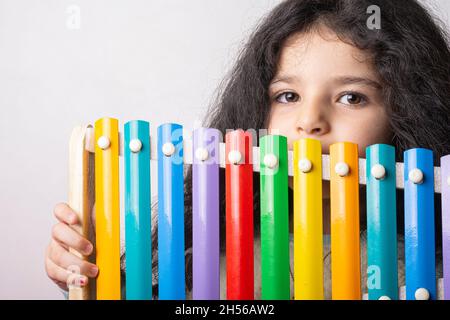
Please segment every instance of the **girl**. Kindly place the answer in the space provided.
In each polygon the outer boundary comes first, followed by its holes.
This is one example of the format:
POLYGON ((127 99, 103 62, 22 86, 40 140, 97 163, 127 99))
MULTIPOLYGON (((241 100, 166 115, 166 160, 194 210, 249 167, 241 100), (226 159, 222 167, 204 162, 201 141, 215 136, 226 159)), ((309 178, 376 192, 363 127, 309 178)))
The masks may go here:
MULTIPOLYGON (((281 3, 262 21, 241 53, 233 70, 204 122, 204 126, 219 129, 224 135, 227 129, 261 129, 287 136, 290 150, 294 141, 306 137, 320 140, 325 154, 333 142, 350 141, 358 144, 360 157, 365 158, 365 148, 371 144, 386 143, 396 146, 397 160, 402 162, 403 151, 409 148, 419 147, 432 149, 437 166, 440 157, 450 153, 450 54, 447 31, 415 0, 289 0, 281 3), (369 8, 374 5, 380 9, 380 26, 373 29, 368 22, 372 14, 369 8)), ((55 225, 46 256, 46 269, 49 277, 63 289, 67 289, 67 267, 74 264, 80 266, 83 284, 97 275, 98 270, 95 265, 80 260, 67 251, 68 246, 91 255, 94 249, 91 243, 72 230, 68 225, 77 223, 76 216, 66 204, 58 204, 54 211, 59 223, 55 225)), ((191 259, 192 234, 191 171, 189 167, 185 181, 186 260, 188 299, 192 284, 191 259)), ((260 299, 259 232, 259 176, 254 176, 255 239, 255 298, 260 299)), ((367 292, 365 281, 365 198, 362 190, 361 204, 362 292, 367 292)), ((222 267, 224 263, 225 226, 224 174, 221 170, 221 231, 222 267)), ((330 264, 329 243, 325 240, 324 246, 325 284, 325 297, 330 298, 330 264)), ((323 182, 324 234, 329 235, 329 183, 323 182)), ((403 215, 399 214, 399 286, 404 285, 402 246, 403 215)), ((154 294, 157 295, 157 229, 153 229, 154 294)), ((440 227, 440 198, 436 196, 436 221, 438 232, 440 227)), ((225 298, 225 272, 221 269, 221 298, 225 298)), ((402 192, 398 192, 398 213, 403 212, 402 192)), ((290 219, 292 227, 292 193, 290 189, 290 219)), ((440 266, 437 275, 442 278, 440 266)), ((294 266, 291 260, 291 275, 294 266)), ((437 248, 441 237, 437 237, 437 248)))

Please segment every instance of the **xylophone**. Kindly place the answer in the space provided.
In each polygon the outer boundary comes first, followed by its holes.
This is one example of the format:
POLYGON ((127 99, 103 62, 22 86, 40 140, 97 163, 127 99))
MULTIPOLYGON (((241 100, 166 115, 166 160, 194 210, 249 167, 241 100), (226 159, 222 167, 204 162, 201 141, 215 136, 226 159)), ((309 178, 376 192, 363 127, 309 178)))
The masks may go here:
POLYGON ((120 260, 119 157, 123 155, 126 265, 126 299, 152 299, 151 204, 150 161, 157 161, 158 193, 158 253, 159 299, 185 299, 184 188, 183 165, 192 165, 193 273, 192 299, 219 299, 219 168, 225 168, 226 200, 226 245, 227 299, 253 299, 253 172, 260 172, 261 271, 262 299, 290 299, 288 177, 293 175, 294 275, 295 299, 324 299, 323 278, 322 180, 330 181, 331 213, 332 299, 361 299, 359 185, 366 185, 367 217, 367 274, 373 280, 368 288, 368 299, 399 299, 397 254, 396 189, 404 189, 406 299, 450 299, 450 154, 441 158, 441 167, 434 167, 432 150, 418 148, 404 151, 404 163, 395 163, 395 147, 383 144, 366 147, 366 159, 359 158, 357 144, 341 141, 330 146, 329 155, 322 154, 321 141, 305 138, 294 142, 292 151, 288 150, 287 138, 281 135, 267 135, 259 138, 259 147, 254 146, 254 138, 250 132, 241 130, 227 131, 224 144, 221 132, 211 128, 196 128, 190 136, 179 124, 164 124, 158 127, 156 139, 150 136, 150 124, 145 121, 128 121, 120 134, 117 119, 101 118, 94 125, 78 126, 73 130, 70 143, 70 183, 69 204, 77 213, 82 221, 78 231, 88 237, 90 211, 95 200, 96 234, 96 262, 99 268, 95 295, 75 284, 70 286, 70 299, 121 299, 120 260), (434 193, 442 193, 442 213, 443 279, 436 279, 434 193), (440 297, 437 284, 442 282, 444 295, 440 297))

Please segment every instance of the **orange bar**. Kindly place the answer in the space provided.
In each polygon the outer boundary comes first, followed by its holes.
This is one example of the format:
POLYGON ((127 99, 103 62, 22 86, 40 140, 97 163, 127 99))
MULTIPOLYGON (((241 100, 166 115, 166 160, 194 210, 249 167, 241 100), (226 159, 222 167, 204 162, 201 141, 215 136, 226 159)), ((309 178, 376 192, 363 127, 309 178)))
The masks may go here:
POLYGON ((95 170, 96 220, 96 262, 99 268, 99 274, 97 280, 97 300, 121 300, 120 275, 120 222, 119 189, 119 143, 118 120, 107 118, 103 118, 95 122, 95 170))
POLYGON ((331 213, 331 255, 332 300, 361 300, 361 273, 360 269, 359 206, 358 157, 358 148, 356 144, 344 142, 330 145, 331 213))

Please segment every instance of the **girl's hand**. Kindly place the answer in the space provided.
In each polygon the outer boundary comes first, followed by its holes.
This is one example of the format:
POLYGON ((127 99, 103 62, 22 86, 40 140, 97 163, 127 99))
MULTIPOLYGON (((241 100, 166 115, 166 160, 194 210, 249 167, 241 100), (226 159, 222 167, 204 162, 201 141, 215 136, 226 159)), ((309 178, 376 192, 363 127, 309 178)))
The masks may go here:
POLYGON ((70 227, 79 223, 79 219, 73 210, 65 203, 58 203, 54 209, 54 216, 60 221, 53 226, 52 231, 51 240, 46 250, 45 262, 45 266, 48 277, 62 289, 67 291, 69 282, 78 284, 84 287, 88 282, 88 277, 93 278, 97 276, 98 268, 95 264, 83 260, 69 251, 69 247, 74 249, 84 255, 89 256, 93 251, 93 244, 87 239, 70 227), (79 274, 74 274, 73 270, 79 270, 79 274))

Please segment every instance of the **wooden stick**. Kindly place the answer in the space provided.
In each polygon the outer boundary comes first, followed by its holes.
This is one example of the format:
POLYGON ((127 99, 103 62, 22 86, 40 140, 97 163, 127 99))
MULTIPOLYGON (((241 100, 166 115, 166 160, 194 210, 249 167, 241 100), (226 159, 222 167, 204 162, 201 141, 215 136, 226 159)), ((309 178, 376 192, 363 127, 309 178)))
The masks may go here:
MULTIPOLYGON (((70 140, 69 155, 69 205, 78 216, 80 223, 72 228, 87 238, 92 240, 90 221, 91 210, 93 209, 95 188, 94 187, 94 168, 93 163, 94 159, 94 155, 86 150, 87 140, 91 135, 87 134, 93 128, 89 126, 78 126, 73 129, 70 140)), ((94 295, 91 294, 93 288, 95 288, 95 284, 89 283, 84 287, 79 286, 76 275, 70 278, 69 289, 69 300, 84 300, 93 299, 94 295)), ((84 256, 74 249, 70 248, 70 252, 80 257, 84 260, 88 260, 88 257, 84 256)), ((80 274, 78 268, 70 268, 72 272, 80 274)))

